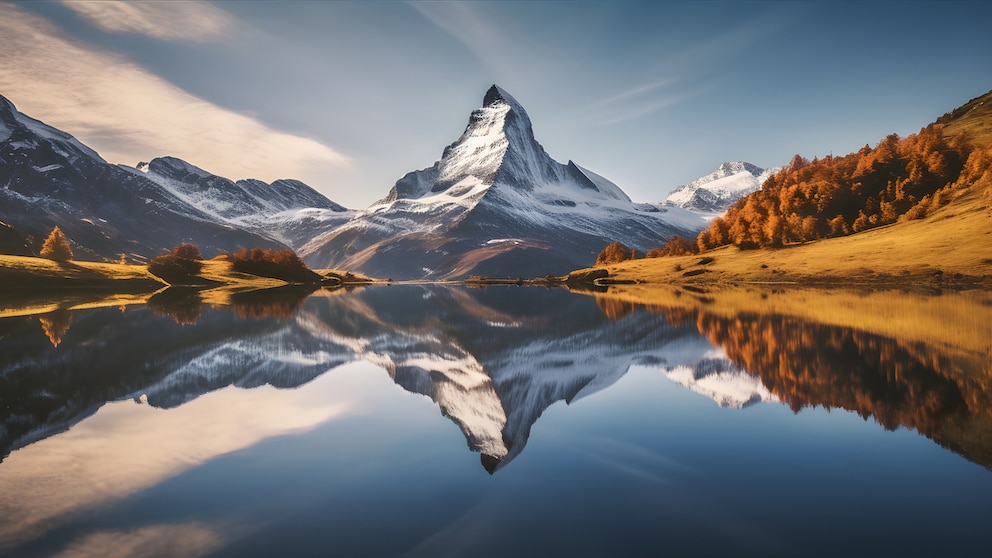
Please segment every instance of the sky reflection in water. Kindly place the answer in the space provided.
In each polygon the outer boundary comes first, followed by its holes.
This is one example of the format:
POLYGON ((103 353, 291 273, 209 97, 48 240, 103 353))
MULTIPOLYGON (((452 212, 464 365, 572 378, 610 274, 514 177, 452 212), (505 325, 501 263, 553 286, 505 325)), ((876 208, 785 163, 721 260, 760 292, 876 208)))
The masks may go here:
POLYGON ((434 287, 396 286, 310 297, 305 303, 283 296, 235 308, 212 308, 180 296, 176 313, 167 307, 85 310, 61 315, 1 320, 3 429, 0 478, 0 553, 46 556, 183 555, 495 556, 508 554, 578 556, 728 553, 751 555, 818 555, 897 551, 904 555, 964 552, 980 542, 991 507, 988 370, 967 351, 935 350, 861 331, 776 315, 722 317, 706 310, 659 308, 604 312, 592 297, 539 289, 462 290, 434 287))

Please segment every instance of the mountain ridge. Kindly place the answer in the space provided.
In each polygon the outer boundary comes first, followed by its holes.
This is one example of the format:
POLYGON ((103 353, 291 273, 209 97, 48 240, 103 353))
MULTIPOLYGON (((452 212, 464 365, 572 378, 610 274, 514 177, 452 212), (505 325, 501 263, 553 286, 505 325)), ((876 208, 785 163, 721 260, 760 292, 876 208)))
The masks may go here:
POLYGON ((0 95, 0 201, 0 221, 4 221, 3 244, 7 251, 29 255, 39 250, 40 242, 56 225, 63 229, 79 256, 116 261, 122 254, 138 260, 153 257, 182 242, 197 244, 205 253, 233 251, 245 247, 297 248, 314 236, 350 219, 354 212, 335 203, 299 180, 281 179, 268 183, 254 179, 229 180, 181 159, 165 156, 131 166, 107 163, 98 153, 69 134, 19 112, 11 101, 0 95))
POLYGON ((0 217, 20 239, 28 251, 38 250, 41 242, 56 225, 69 237, 78 256, 117 260, 121 254, 138 259, 152 257, 182 242, 195 242, 208 253, 253 246, 276 248, 285 246, 266 235, 239 229, 217 222, 207 213, 185 202, 146 178, 109 163, 70 134, 47 125, 18 111, 12 102, 0 95, 0 217))

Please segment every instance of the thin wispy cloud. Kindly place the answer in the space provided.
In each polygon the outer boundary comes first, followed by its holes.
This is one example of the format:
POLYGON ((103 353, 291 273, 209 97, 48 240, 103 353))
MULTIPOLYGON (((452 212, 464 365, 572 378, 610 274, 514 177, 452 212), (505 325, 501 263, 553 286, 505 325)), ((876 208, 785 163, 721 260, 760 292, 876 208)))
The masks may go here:
POLYGON ((684 95, 667 91, 676 81, 667 78, 631 86, 621 91, 592 103, 579 110, 585 117, 600 124, 609 125, 647 116, 674 105, 686 97, 684 95))
POLYGON ((503 55, 512 47, 507 39, 503 37, 487 19, 477 12, 477 7, 469 3, 451 2, 412 2, 408 4, 429 21, 457 40, 471 52, 494 73, 502 78, 514 74, 514 64, 511 57, 503 55))
POLYGON ((176 156, 215 173, 235 179, 252 177, 269 181, 289 177, 310 180, 350 165, 350 158, 315 140, 274 129, 251 117, 225 109, 188 93, 121 57, 66 41, 63 32, 45 20, 8 4, 0 5, 0 93, 13 101, 20 111, 70 133, 95 149, 108 161, 133 165, 140 161, 164 155, 176 156))
POLYGON ((596 123, 609 125, 645 117, 669 108, 712 87, 712 82, 721 80, 718 75, 712 75, 713 70, 738 57, 750 47, 774 32, 787 22, 780 16, 767 16, 723 31, 710 37, 702 37, 692 44, 678 49, 671 49, 666 46, 650 69, 651 73, 668 77, 632 84, 614 94, 586 106, 579 111, 596 123))
POLYGON ((66 0, 62 3, 92 24, 107 32, 139 34, 161 40, 206 42, 219 39, 231 31, 234 25, 234 20, 230 14, 208 3, 191 1, 177 2, 138 2, 107 1, 103 2, 66 0))
POLYGON ((671 79, 662 79, 648 83, 638 85, 591 104, 588 108, 596 108, 601 106, 605 106, 629 100, 629 99, 641 97, 646 94, 650 93, 668 86, 675 81, 671 79))

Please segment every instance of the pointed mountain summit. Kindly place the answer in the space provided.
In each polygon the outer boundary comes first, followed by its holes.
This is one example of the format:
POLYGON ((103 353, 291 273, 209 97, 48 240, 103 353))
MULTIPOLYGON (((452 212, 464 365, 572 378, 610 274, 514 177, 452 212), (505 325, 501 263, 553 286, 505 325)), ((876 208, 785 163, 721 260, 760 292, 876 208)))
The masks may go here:
POLYGON ((646 204, 636 204, 614 183, 569 161, 566 165, 553 160, 535 138, 530 118, 519 102, 505 90, 494 84, 484 95, 482 107, 473 111, 462 135, 443 150, 441 158, 429 168, 408 173, 398 181, 386 197, 343 226, 313 240, 300 251, 312 267, 343 267, 374 275, 400 279, 465 277, 471 274, 498 277, 528 277, 559 274, 591 264, 602 248, 616 239, 642 251, 662 244, 673 234, 694 235, 705 223, 697 216, 677 208, 659 208, 646 204))
POLYGON ((422 199, 444 194, 453 199, 467 201, 476 199, 496 183, 530 192, 542 184, 565 184, 609 198, 630 202, 629 198, 617 187, 603 178, 595 182, 588 171, 584 171, 570 161, 566 166, 554 161, 535 138, 529 116, 520 104, 509 93, 494 84, 485 95, 482 108, 473 111, 465 130, 459 139, 445 148, 441 159, 431 168, 410 173, 398 182, 384 202, 400 199, 422 199))

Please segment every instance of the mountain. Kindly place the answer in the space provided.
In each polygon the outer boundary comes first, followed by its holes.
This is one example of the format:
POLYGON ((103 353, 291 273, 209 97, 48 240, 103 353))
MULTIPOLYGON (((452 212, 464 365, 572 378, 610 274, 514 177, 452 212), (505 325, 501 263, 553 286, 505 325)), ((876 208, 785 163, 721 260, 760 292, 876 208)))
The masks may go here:
POLYGON ((387 196, 338 229, 319 236, 300 250, 310 266, 348 268, 375 276, 399 278, 457 278, 472 274, 494 276, 535 276, 564 273, 590 264, 601 249, 614 240, 642 250, 663 244, 672 235, 693 236, 706 224, 696 215, 679 208, 669 208, 633 203, 616 184, 570 161, 565 165, 552 159, 534 137, 531 121, 523 107, 506 91, 493 84, 484 97, 482 107, 472 112, 462 136, 443 150, 442 158, 426 169, 410 172, 398 181, 387 196))
POLYGON ((196 243, 206 255, 246 247, 281 248, 306 234, 305 230, 328 220, 328 213, 341 214, 341 209, 300 183, 293 181, 278 181, 271 186, 258 181, 228 182, 174 158, 157 159, 144 171, 111 164, 70 135, 20 113, 10 101, 0 96, 0 220, 6 224, 4 245, 27 245, 36 250, 54 226, 59 226, 69 238, 78 258, 118 258, 122 253, 149 258, 182 242, 196 243), (317 207, 305 212, 293 212, 302 205, 317 207))
POLYGON ((724 162, 716 171, 677 188, 662 202, 664 206, 678 207, 701 213, 711 218, 724 212, 739 199, 759 190, 766 179, 773 174, 779 171, 780 167, 768 169, 763 169, 747 162, 724 162))
POLYGON ((248 230, 271 237, 293 248, 297 248, 316 235, 331 229, 352 218, 353 212, 333 202, 303 182, 285 179, 269 183, 254 179, 233 180, 215 175, 177 158, 161 157, 140 165, 135 169, 121 167, 145 176, 179 199, 201 210, 217 222, 248 230))

